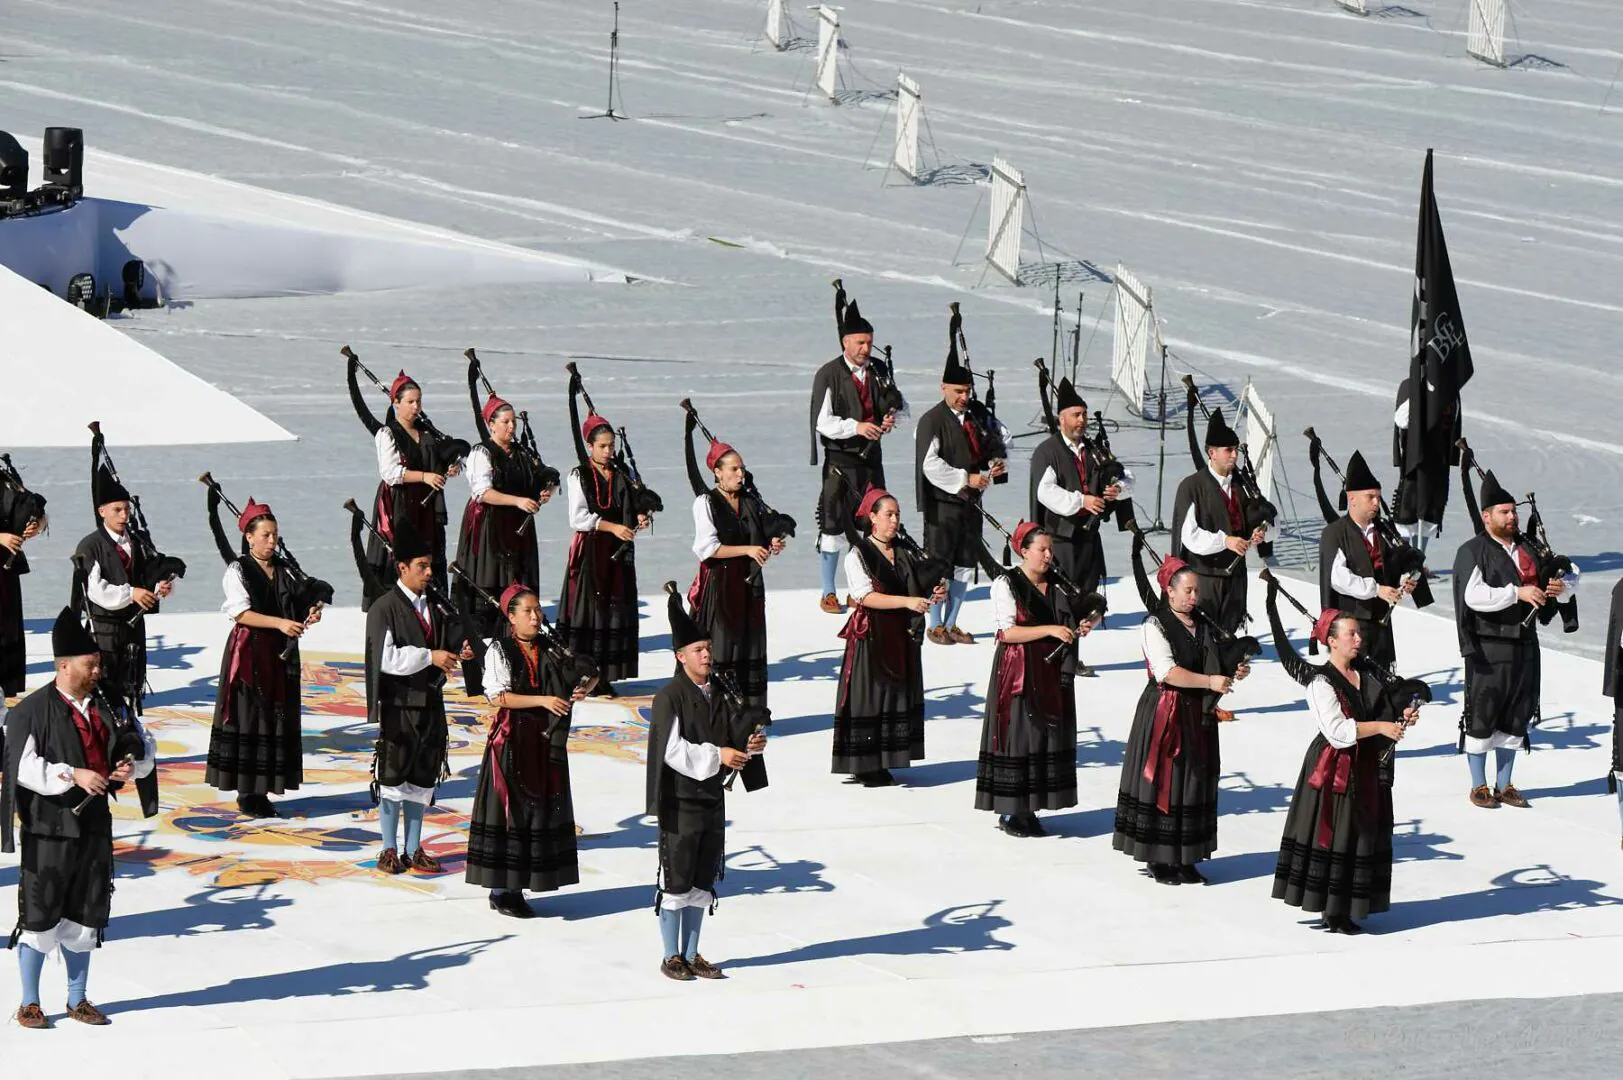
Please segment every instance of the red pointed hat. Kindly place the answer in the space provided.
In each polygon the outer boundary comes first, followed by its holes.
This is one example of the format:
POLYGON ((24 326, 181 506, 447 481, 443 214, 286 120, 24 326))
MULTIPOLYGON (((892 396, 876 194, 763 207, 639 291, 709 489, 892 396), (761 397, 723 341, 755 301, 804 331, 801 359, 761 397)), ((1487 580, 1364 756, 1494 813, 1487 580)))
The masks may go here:
POLYGON ((608 420, 600 415, 593 413, 584 420, 581 428, 583 440, 590 444, 593 432, 599 428, 612 428, 608 420))
POLYGON ((1158 569, 1156 577, 1161 590, 1165 592, 1168 588, 1173 577, 1188 565, 1185 561, 1178 557, 1170 555, 1163 560, 1158 569))
POLYGON ((1328 645, 1330 628, 1342 613, 1338 608, 1326 608, 1320 614, 1313 627, 1311 635, 1313 640, 1328 645))
POLYGON ((890 497, 890 493, 882 488, 869 485, 861 500, 855 514, 855 518, 860 522, 869 519, 875 507, 882 499, 890 497))
POLYGON ((398 401, 403 392, 408 388, 420 388, 418 383, 401 370, 390 386, 390 396, 392 401, 398 401))
POLYGON ((493 394, 489 394, 481 412, 484 421, 487 425, 498 411, 504 408, 511 408, 509 403, 493 394))
POLYGON ((709 449, 706 455, 706 467, 713 471, 721 460, 727 455, 736 452, 732 446, 719 440, 712 439, 709 449))
POLYGON ((240 532, 246 533, 250 525, 257 517, 274 517, 271 508, 267 505, 256 502, 250 495, 246 505, 238 516, 238 526, 240 532))
POLYGON ((527 593, 535 592, 524 584, 515 582, 507 587, 502 593, 499 600, 499 607, 502 613, 507 613, 516 598, 527 593))
POLYGON ((1019 524, 1013 532, 1011 543, 1013 550, 1022 554, 1030 535, 1039 528, 1038 523, 1031 521, 1026 521, 1019 524))

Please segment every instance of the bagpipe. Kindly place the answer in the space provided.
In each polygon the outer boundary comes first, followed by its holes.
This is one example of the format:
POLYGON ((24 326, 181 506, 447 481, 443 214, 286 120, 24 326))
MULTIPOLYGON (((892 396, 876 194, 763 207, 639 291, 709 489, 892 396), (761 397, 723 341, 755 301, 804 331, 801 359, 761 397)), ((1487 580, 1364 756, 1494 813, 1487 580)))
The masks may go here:
MULTIPOLYGON (((126 528, 131 540, 132 547, 141 557, 143 572, 139 581, 131 581, 134 586, 155 592, 159 587, 184 577, 187 567, 183 560, 159 552, 154 542, 138 496, 129 493, 130 513, 126 528)), ((93 421, 88 425, 93 435, 91 450, 93 478, 99 468, 105 467, 113 480, 123 486, 106 446, 98 421, 93 421)), ((132 627, 149 613, 137 605, 136 611, 127 621, 132 627)))
POLYGON ((1037 357, 1033 363, 1038 373, 1038 385, 1040 406, 1045 428, 1051 436, 1061 433, 1057 417, 1053 410, 1051 394, 1055 393, 1051 376, 1042 357, 1037 357))
MULTIPOLYGON (((1129 479, 1129 471, 1113 452, 1102 412, 1097 410, 1092 414, 1096 432, 1090 439, 1085 423, 1080 436, 1082 444, 1098 463, 1098 475, 1102 491, 1112 486, 1123 484, 1129 479)), ((1039 399, 1045 426, 1051 435, 1061 435, 1061 428, 1053 408, 1052 395, 1056 393, 1044 360, 1040 357, 1033 362, 1038 374, 1039 399)), ((1128 531, 1134 510, 1130 498, 1116 501, 1101 514, 1088 516, 1081 526, 1083 532, 1095 532, 1103 519, 1115 512, 1119 531, 1128 531)))
MULTIPOLYGON (((1311 623, 1316 622, 1316 616, 1281 585, 1270 569, 1264 567, 1258 575, 1268 586, 1266 606, 1276 651, 1281 665, 1289 676, 1300 685, 1307 687, 1325 666, 1304 660, 1291 641, 1279 615, 1277 599, 1281 594, 1311 623)), ((1360 655, 1355 662, 1379 681, 1384 705, 1406 728, 1409 722, 1401 719, 1405 710, 1433 702, 1433 694, 1428 684, 1419 679, 1398 676, 1368 656, 1360 655)), ((1390 760, 1395 743, 1389 743, 1381 758, 1382 765, 1390 760)))
MULTIPOLYGON (((343 345, 340 351, 348 362, 347 378, 352 402, 357 414, 370 436, 374 436, 385 425, 394 421, 394 403, 388 387, 377 378, 348 345, 343 345), (378 421, 363 399, 356 376, 357 372, 363 375, 391 401, 384 421, 378 421)), ((466 458, 472 447, 466 440, 447 436, 433 424, 425 410, 420 410, 415 421, 416 427, 430 436, 430 445, 425 447, 426 471, 443 475, 452 467, 466 458)), ((433 491, 421 501, 425 504, 442 492, 433 491)))
MULTIPOLYGON (((1381 494, 1378 514, 1374 522, 1378 536, 1385 550, 1386 569, 1396 574, 1400 582, 1411 581, 1415 584, 1412 593, 1417 608, 1424 608, 1434 602, 1424 555, 1398 531, 1386 498, 1381 494)), ((1334 459, 1323 448, 1323 443, 1311 425, 1302 433, 1309 440, 1315 493, 1327 525, 1339 520, 1346 504, 1345 477, 1334 459), (1339 510, 1331 503, 1323 486, 1319 468, 1321 458, 1343 484, 1339 510)), ((1383 625, 1389 621, 1391 609, 1390 605, 1376 621, 1383 625)))
MULTIPOLYGON (((1238 635, 1222 626, 1208 613, 1197 605, 1190 613, 1195 620, 1205 624, 1216 637, 1219 663, 1226 674, 1231 674, 1262 652, 1261 645, 1256 637, 1249 635, 1238 635)), ((1150 544, 1146 535, 1134 519, 1129 527, 1134 535, 1132 558, 1134 579, 1146 612, 1152 612, 1164 604, 1164 597, 1151 585, 1148 574, 1143 564, 1143 555, 1147 552, 1158 569, 1164 560, 1150 544)))
MULTIPOLYGON (((118 706, 97 686, 92 691, 93 698, 110 729, 111 734, 108 755, 113 770, 146 758, 146 746, 141 729, 128 706, 118 706)), ((147 777, 135 782, 144 817, 153 817, 157 812, 157 775, 155 771, 147 777)), ((78 817, 98 798, 112 798, 117 791, 122 789, 124 782, 110 782, 102 795, 89 794, 71 809, 72 816, 78 817)))
MULTIPOLYGON (((295 610, 301 613, 301 621, 308 629, 308 615, 334 603, 334 586, 305 573, 278 530, 276 553, 278 561, 293 582, 295 610)), ((241 518, 242 511, 228 498, 208 471, 198 478, 209 490, 208 516, 210 529, 221 557, 228 565, 247 552, 246 535, 241 539, 240 552, 234 553, 216 512, 221 503, 235 516, 241 518)), ((291 638, 280 655, 282 660, 289 661, 299 639, 291 638)))
MULTIPOLYGON (((0 453, 0 531, 22 536, 33 526, 46 521, 46 498, 29 490, 13 464, 8 453, 0 453)), ((3 565, 4 569, 11 570, 22 551, 8 552, 3 565)))
MULTIPOLYGON (((895 381, 890 347, 886 346, 881 350, 883 357, 874 352, 870 354, 868 366, 873 382, 872 401, 876 422, 881 422, 888 416, 906 411, 907 404, 895 381)), ((846 295, 841 279, 834 279, 836 328, 843 348, 843 332, 845 311, 847 306, 846 295)))
MULTIPOLYGON (((909 583, 915 596, 930 597, 938 587, 943 587, 952 579, 953 567, 951 561, 931 555, 915 540, 909 535, 904 525, 899 521, 894 543, 908 552, 910 558, 911 574, 909 583)), ((837 466, 830 466, 830 472, 841 479, 859 502, 864 493, 857 490, 852 479, 837 466)))
MULTIPOLYGON (((746 704, 732 672, 712 669, 711 677, 734 715, 749 728, 749 735, 743 741, 747 744, 748 737, 764 732, 773 723, 769 707, 746 704)), ((754 770, 756 775, 746 782, 746 790, 756 790, 765 785, 764 760, 754 755, 744 768, 731 771, 723 784, 724 790, 731 791, 738 776, 747 769, 754 770)), ((670 596, 679 596, 679 587, 677 581, 667 581, 662 588, 670 596)), ((745 744, 730 748, 748 751, 745 744)))
MULTIPOLYGON (((1534 492, 1527 492, 1525 500, 1530 508, 1527 529, 1516 532, 1515 541, 1528 547, 1536 559, 1538 579, 1541 589, 1552 579, 1567 578, 1576 579, 1580 573, 1570 557, 1555 552, 1550 544, 1534 492)), ((1455 444, 1460 452, 1460 476, 1469 515, 1476 535, 1480 535, 1484 530, 1476 497, 1471 488, 1469 476, 1473 470, 1479 481, 1485 479, 1485 474, 1467 440, 1462 437, 1455 444)), ((1553 600, 1542 607, 1532 607, 1522 621, 1522 627, 1531 627, 1536 617, 1541 625, 1549 625, 1559 610, 1564 633, 1575 633, 1579 627, 1577 597, 1573 595, 1563 601, 1553 600)))
MULTIPOLYGON (((561 480, 559 471, 545 463, 538 449, 527 410, 515 410, 519 421, 519 429, 509 451, 510 456, 520 465, 519 489, 508 493, 539 501, 545 493, 557 488, 561 480)), ((481 385, 487 396, 498 397, 485 374, 474 349, 470 347, 463 354, 469 361, 468 386, 474 412, 476 428, 481 442, 488 442, 491 438, 477 390, 481 385)), ((518 529, 522 532, 529 527, 531 518, 527 516, 518 529)))
MULTIPOLYGON (((995 408, 995 371, 989 369, 983 376, 987 383, 987 391, 984 401, 980 398, 975 385, 976 374, 973 369, 967 344, 962 328, 962 318, 957 301, 949 303, 949 352, 955 352, 964 368, 970 374, 970 395, 964 412, 976 427, 982 456, 988 467, 1007 463, 1008 449, 1003 433, 1003 426, 997 418, 995 408)), ((1008 483, 1009 476, 1006 470, 992 478, 992 484, 1008 483)))
MULTIPOLYGON (((600 669, 591 657, 571 651, 564 643, 551 623, 538 611, 540 621, 539 646, 558 666, 568 684, 575 689, 589 693, 600 681, 600 669)), ((480 598, 505 619, 507 613, 500 608, 499 601, 472 579, 454 560, 447 567, 448 572, 459 578, 469 589, 471 594, 480 598)), ((484 650, 482 642, 469 641, 482 667, 484 650)), ((467 612, 462 612, 463 624, 467 626, 474 625, 467 612)))
MULTIPOLYGON (((637 517, 647 516, 651 521, 653 514, 664 511, 664 503, 660 496, 643 482, 624 426, 616 429, 618 443, 611 469, 623 477, 630 490, 633 514, 637 517)), ((590 456, 580 429, 581 421, 576 400, 577 396, 584 400, 590 415, 601 416, 586 389, 576 364, 572 360, 565 365, 571 377, 569 389, 569 403, 572 433, 581 470, 591 469, 590 456)), ((620 558, 631 550, 632 541, 625 541, 614 553, 614 558, 620 558)), ((636 520, 624 524, 636 529, 636 520)))
MULTIPOLYGON (((1108 604, 1104 595, 1097 592, 1083 593, 1079 586, 1064 573, 1056 562, 1052 562, 1046 573, 1055 586, 1067 599, 1067 605, 1074 619, 1074 624, 1067 627, 1075 633, 1084 621, 1100 622, 1108 610, 1108 604)), ((1012 547, 1013 535, 985 508, 976 501, 975 506, 986 522, 1005 537, 1007 545, 1012 547)), ((1062 642, 1044 656, 1048 663, 1058 663, 1070 644, 1062 642)), ((999 568, 999 573, 1012 573, 1020 571, 1018 566, 1013 568, 999 568)))
MULTIPOLYGON (((380 532, 374 523, 368 520, 353 498, 343 502, 343 508, 351 513, 352 519, 350 536, 352 552, 365 589, 374 595, 386 595, 390 586, 378 581, 366 557, 362 536, 363 529, 375 537, 394 560, 394 549, 391 541, 380 532)), ((424 595, 440 616, 455 624, 459 633, 464 633, 467 625, 459 609, 430 581, 425 584, 424 595)))
MULTIPOLYGON (((1257 480, 1248 447, 1242 442, 1238 449, 1238 457, 1233 474, 1235 483, 1243 497, 1243 528, 1247 537, 1258 529, 1272 527, 1278 519, 1278 510, 1264 495, 1257 480)), ((1201 399, 1191 374, 1185 374, 1181 379, 1186 389, 1186 431, 1191 455, 1197 470, 1209 468, 1208 461, 1195 432, 1194 415, 1197 406, 1203 418, 1210 419, 1210 411, 1201 399)), ((1245 557, 1239 554, 1231 563, 1226 572, 1231 573, 1244 564, 1245 557)), ((1258 553, 1265 558, 1272 554, 1271 543, 1258 544, 1258 553)))
MULTIPOLYGON (((741 494, 753 503, 763 530, 769 540, 786 540, 795 536, 796 522, 792 516, 776 511, 762 497, 749 470, 745 469, 741 494)), ((710 488, 699 469, 692 443, 692 433, 696 428, 708 442, 719 442, 701 419, 688 398, 683 398, 680 403, 686 414, 686 429, 684 433, 684 446, 687 471, 691 486, 696 496, 706 494, 710 488)))

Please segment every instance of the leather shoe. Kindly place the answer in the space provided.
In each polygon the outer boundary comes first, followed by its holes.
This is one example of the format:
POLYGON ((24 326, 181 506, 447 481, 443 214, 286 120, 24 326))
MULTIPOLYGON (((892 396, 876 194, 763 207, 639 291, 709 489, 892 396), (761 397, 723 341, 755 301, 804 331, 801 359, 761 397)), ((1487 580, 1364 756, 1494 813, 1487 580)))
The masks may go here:
POLYGON ((683 958, 677 954, 664 959, 659 970, 668 978, 678 981, 692 981, 695 977, 683 958))
POLYGON ((701 954, 696 954, 693 959, 685 962, 692 975, 704 979, 718 980, 727 978, 721 969, 703 958, 701 954))
POLYGON ((874 788, 894 785, 895 780, 892 774, 886 769, 881 769, 873 772, 858 774, 856 779, 865 787, 874 788))
POLYGON ((1234 711, 1218 708, 1214 710, 1214 717, 1217 722, 1232 722, 1235 717, 1234 711))
POLYGON ((1076 677, 1085 678, 1097 678, 1098 674, 1097 670, 1090 666, 1079 661, 1075 674, 1076 677))
POLYGON ((505 916, 523 919, 535 918, 535 913, 529 904, 525 901, 520 893, 509 892, 503 894, 499 897, 490 897, 488 902, 491 909, 505 916))
POLYGON ((1504 789, 1495 791, 1495 795, 1500 803, 1519 808, 1528 808, 1530 804, 1513 785, 1507 785, 1504 789))
POLYGON ((410 858, 406 864, 412 871, 428 874, 438 874, 442 872, 442 867, 439 861, 427 853, 425 849, 419 848, 410 858))
POLYGON ((93 1004, 88 999, 84 999, 76 1006, 67 1007, 67 1016, 82 1023, 93 1026, 104 1026, 110 1023, 108 1018, 93 1004))
POLYGON ((381 874, 396 875, 404 873, 406 868, 402 863, 396 850, 392 847, 384 850, 377 860, 376 868, 381 874))
POLYGON ((939 645, 950 645, 956 642, 952 639, 946 627, 931 627, 926 632, 926 636, 930 642, 939 645))
POLYGON ((820 602, 820 607, 823 612, 831 614, 839 614, 843 613, 843 608, 837 597, 834 593, 828 593, 823 595, 820 602))
POLYGON ((1177 867, 1166 864, 1152 863, 1149 866, 1149 871, 1154 880, 1158 883, 1166 885, 1182 885, 1182 879, 1177 867))
POLYGON ((998 827, 1002 831, 1011 836, 1024 838, 1032 835, 1027 829, 1025 821, 1021 815, 1016 814, 1000 818, 998 827))
POLYGON ((959 627, 955 625, 947 629, 947 635, 953 643, 960 644, 971 644, 975 643, 975 638, 970 634, 959 627))
POLYGON ((47 1029, 52 1025, 38 1004, 21 1005, 15 1015, 15 1020, 20 1027, 33 1030, 47 1029))
POLYGON ((1182 865, 1177 868, 1181 883, 1204 885, 1208 883, 1207 879, 1202 875, 1194 865, 1182 865))
POLYGON ((1469 798, 1472 804, 1481 808, 1498 808, 1500 804, 1499 798, 1485 784, 1474 788, 1470 791, 1469 798))

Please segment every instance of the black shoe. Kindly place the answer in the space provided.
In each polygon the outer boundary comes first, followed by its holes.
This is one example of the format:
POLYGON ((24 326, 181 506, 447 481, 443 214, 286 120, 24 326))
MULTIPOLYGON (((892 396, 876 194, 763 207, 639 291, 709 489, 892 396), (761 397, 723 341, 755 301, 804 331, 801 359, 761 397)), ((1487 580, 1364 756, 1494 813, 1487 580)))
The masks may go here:
POLYGON ((249 818, 257 818, 259 814, 252 795, 239 794, 236 800, 236 804, 239 814, 249 818))
POLYGON ((1334 920, 1332 931, 1339 934, 1348 935, 1358 935, 1364 932, 1363 928, 1349 917, 1345 916, 1339 916, 1334 920))
POLYGON ((1016 814, 1001 817, 999 823, 999 829, 1008 835, 1022 838, 1031 836, 1021 815, 1016 814))
POLYGON ((1168 885, 1180 885, 1182 880, 1176 867, 1167 864, 1151 863, 1148 868, 1151 875, 1157 883, 1168 885))
POLYGON ((889 770, 881 769, 873 772, 857 774, 856 778, 864 787, 873 788, 891 786, 896 782, 889 770))
POLYGON ((1040 837, 1048 835, 1046 830, 1035 813, 1029 811, 1024 814, 1024 823, 1027 835, 1033 837, 1040 837))
POLYGON ((1079 661, 1076 669, 1075 676, 1083 678, 1094 678, 1098 677, 1098 672, 1092 667, 1079 661))
POLYGON ((1182 865, 1177 868, 1181 883, 1205 885, 1207 881, 1194 865, 1182 865))
POLYGON ((596 689, 596 696, 613 699, 621 696, 610 682, 605 680, 600 683, 596 689))
POLYGON ((490 908, 505 916, 523 919, 533 918, 535 914, 532 908, 523 898, 522 894, 517 892, 504 892, 496 896, 489 897, 489 904, 490 908))
POLYGON ((259 816, 263 818, 277 818, 280 816, 266 793, 255 796, 256 805, 259 812, 259 816))

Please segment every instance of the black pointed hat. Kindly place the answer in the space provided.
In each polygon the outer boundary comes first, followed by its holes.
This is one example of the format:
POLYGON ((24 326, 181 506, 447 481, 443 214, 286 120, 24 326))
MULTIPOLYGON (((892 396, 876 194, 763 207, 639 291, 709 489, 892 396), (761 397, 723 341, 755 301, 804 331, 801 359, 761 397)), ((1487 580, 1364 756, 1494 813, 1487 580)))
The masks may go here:
POLYGON ((100 653, 99 645, 74 610, 70 607, 64 607, 56 618, 51 634, 53 658, 67 658, 100 653))
POLYGON ((1349 492, 1377 490, 1382 486, 1370 469, 1361 453, 1355 450, 1349 458, 1345 474, 1344 489, 1349 492))
POLYGON ((1240 441, 1237 433, 1228 427, 1219 408, 1212 411, 1210 415, 1205 438, 1205 447, 1210 448, 1233 448, 1238 447, 1240 441))
POLYGON ((408 518, 395 521, 391 541, 394 560, 399 563, 408 563, 419 557, 431 556, 432 552, 426 539, 421 537, 408 518))
POLYGON ((844 308, 840 331, 842 337, 854 334, 873 334, 875 328, 861 315, 856 301, 852 300, 844 308))
POLYGON ((949 334, 949 348, 946 361, 941 379, 942 385, 953 386, 972 386, 973 378, 968 368, 962 364, 960 358, 955 337, 949 334))
POLYGON ((1085 408, 1085 402, 1077 392, 1069 377, 1061 379, 1057 389, 1055 401, 1055 413, 1061 412, 1068 408, 1077 407, 1085 408))
POLYGON ((1508 503, 1514 504, 1516 500, 1500 484, 1491 469, 1484 476, 1480 490, 1480 510, 1485 511, 1492 507, 1508 503))
POLYGON ((709 640, 710 635, 701 630, 684 608, 683 602, 675 582, 668 582, 665 587, 668 594, 668 615, 671 633, 673 651, 680 650, 697 642, 709 640))
POLYGON ((98 508, 109 503, 129 501, 129 493, 105 463, 93 469, 92 482, 92 494, 94 507, 98 508))

